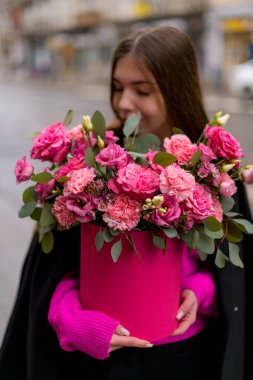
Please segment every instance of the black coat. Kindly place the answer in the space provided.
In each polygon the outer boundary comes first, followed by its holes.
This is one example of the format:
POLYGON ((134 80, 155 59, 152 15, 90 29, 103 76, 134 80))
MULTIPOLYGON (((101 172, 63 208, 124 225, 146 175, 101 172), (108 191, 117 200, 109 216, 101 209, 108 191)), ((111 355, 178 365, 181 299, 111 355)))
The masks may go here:
MULTIPOLYGON (((64 232, 55 232, 55 245, 53 251, 46 255, 41 251, 37 234, 35 234, 24 263, 17 296, 4 338, 0 353, 0 380, 58 380, 59 368, 64 364, 66 371, 66 378, 79 378, 73 375, 73 369, 80 372, 80 365, 83 369, 83 380, 88 371, 92 371, 91 363, 96 363, 96 359, 91 358, 77 351, 71 353, 61 350, 56 335, 47 321, 47 314, 52 293, 64 273, 74 270, 79 267, 80 237, 80 228, 76 227, 64 232)), ((252 297, 250 293, 253 288, 253 241, 252 235, 246 235, 242 245, 241 257, 245 265, 244 269, 238 268, 228 264, 222 269, 216 269, 220 298, 219 326, 217 326, 217 335, 216 344, 213 351, 220 350, 220 355, 222 370, 221 380, 253 380, 253 331, 251 319, 252 313, 251 303, 252 297)), ((239 186, 236 198, 236 208, 246 218, 251 220, 250 212, 245 191, 243 186, 239 186)))

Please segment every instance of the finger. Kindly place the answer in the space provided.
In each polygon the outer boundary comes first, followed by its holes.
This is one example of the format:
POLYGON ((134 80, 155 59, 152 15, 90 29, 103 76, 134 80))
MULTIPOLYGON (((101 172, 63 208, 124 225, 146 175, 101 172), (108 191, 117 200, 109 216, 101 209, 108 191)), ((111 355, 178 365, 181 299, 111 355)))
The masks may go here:
POLYGON ((130 334, 130 332, 125 328, 121 325, 119 324, 115 330, 115 334, 121 335, 124 336, 129 336, 130 334))
POLYGON ((153 344, 146 340, 144 340, 134 337, 121 336, 116 334, 113 334, 111 341, 111 345, 114 346, 114 345, 118 346, 133 347, 145 348, 154 346, 153 345, 153 344))
POLYGON ((121 349, 122 348, 124 347, 122 346, 110 345, 109 349, 109 353, 110 352, 121 349))
POLYGON ((172 336, 175 336, 183 334, 188 329, 192 323, 192 322, 188 320, 185 320, 181 322, 178 327, 172 334, 172 336))
POLYGON ((197 304, 195 295, 191 292, 187 293, 185 293, 185 297, 183 301, 178 310, 178 312, 176 316, 177 319, 180 320, 188 313, 194 308, 195 308, 197 304))

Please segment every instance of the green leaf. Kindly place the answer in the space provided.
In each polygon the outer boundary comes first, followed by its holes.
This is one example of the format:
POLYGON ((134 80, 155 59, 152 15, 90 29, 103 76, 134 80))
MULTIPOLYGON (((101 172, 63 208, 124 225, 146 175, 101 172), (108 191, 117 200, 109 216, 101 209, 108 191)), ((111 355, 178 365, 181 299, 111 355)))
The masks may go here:
POLYGON ((160 165, 165 167, 170 165, 176 161, 177 159, 177 157, 169 153, 160 151, 162 152, 158 152, 154 157, 153 162, 160 165))
POLYGON ((40 207, 36 207, 32 214, 29 216, 34 220, 39 221, 41 216, 42 208, 40 207))
POLYGON ((106 125, 105 119, 103 115, 99 110, 95 111, 91 119, 91 120, 93 127, 92 134, 96 137, 100 136, 103 140, 105 139, 106 125))
POLYGON ((74 112, 74 111, 75 110, 72 109, 68 110, 68 111, 64 119, 63 124, 63 125, 68 126, 71 124, 73 118, 74 112))
POLYGON ((199 238, 197 244, 197 248, 201 251, 207 254, 213 254, 215 249, 214 239, 209 237, 204 234, 199 234, 199 238))
POLYGON ((100 251, 102 248, 104 244, 104 239, 103 234, 101 230, 99 230, 96 235, 95 238, 95 244, 97 251, 100 251))
POLYGON ((41 243, 42 247, 42 251, 47 254, 48 253, 52 251, 54 244, 54 237, 51 231, 45 233, 42 239, 41 243))
POLYGON ((85 153, 85 163, 90 167, 92 167, 93 166, 95 161, 95 157, 93 151, 91 147, 88 147, 85 153))
POLYGON ((173 136, 175 134, 186 134, 180 129, 175 127, 173 129, 172 127, 172 132, 173 136))
POLYGON ((39 241, 41 244, 44 235, 48 232, 53 230, 54 229, 56 224, 52 224, 52 225, 44 227, 42 225, 39 229, 39 241))
POLYGON ((198 253, 201 260, 201 261, 205 261, 206 260, 208 255, 200 250, 201 249, 196 249, 196 250, 198 253))
POLYGON ((31 180, 38 183, 48 183, 51 179, 52 181, 53 177, 50 173, 46 172, 42 172, 44 173, 34 174, 31 176, 31 180))
POLYGON ((43 208, 41 214, 40 221, 40 225, 44 227, 48 226, 55 223, 56 221, 56 220, 51 211, 52 205, 48 203, 46 203, 43 208))
POLYGON ((57 182, 61 182, 62 183, 66 182, 70 179, 69 178, 68 176, 63 176, 58 178, 57 177, 57 182))
POLYGON ((235 203, 234 199, 232 197, 230 198, 226 198, 222 196, 220 198, 221 205, 224 213, 229 212, 233 207, 235 203))
POLYGON ((161 141, 160 140, 156 135, 150 133, 146 133, 144 134, 139 136, 135 138, 133 146, 133 148, 136 152, 147 153, 149 149, 153 149, 153 150, 160 146, 161 141))
POLYGON ((111 255, 114 262, 115 263, 116 263, 122 251, 122 244, 120 239, 119 241, 118 241, 112 246, 111 251, 111 255))
POLYGON ((178 238, 179 236, 177 230, 174 228, 164 228, 162 229, 166 236, 170 238, 174 238, 176 237, 178 238))
POLYGON ((243 235, 238 226, 234 223, 232 219, 228 219, 227 221, 226 219, 225 225, 226 237, 228 240, 229 241, 235 243, 239 242, 243 239, 243 235))
POLYGON ((200 150, 197 150, 193 155, 190 161, 193 165, 195 165, 199 162, 200 158, 201 152, 200 150))
POLYGON ((124 136, 128 137, 133 134, 133 133, 138 131, 138 127, 141 117, 141 115, 140 114, 136 115, 137 114, 133 114, 129 116, 124 124, 123 131, 124 136))
POLYGON ((33 201, 37 201, 38 200, 38 196, 35 190, 35 186, 31 186, 31 187, 26 188, 23 193, 23 202, 26 203, 31 202, 33 199, 33 201))
POLYGON ((209 230, 205 228, 204 227, 203 233, 207 235, 209 237, 213 239, 220 239, 224 236, 224 232, 223 229, 214 232, 209 230))
POLYGON ((103 237, 106 242, 110 242, 116 237, 111 234, 109 229, 104 229, 103 232, 103 237))
POLYGON ((205 229, 207 229, 213 232, 216 232, 222 230, 222 224, 215 218, 211 216, 204 218, 203 222, 205 229))
POLYGON ((166 244, 165 240, 161 238, 161 237, 154 234, 153 235, 153 244, 158 248, 164 250, 166 246, 166 244))
POLYGON ((186 233, 182 232, 181 231, 180 235, 183 240, 186 244, 188 248, 193 249, 191 248, 196 248, 199 237, 199 232, 196 230, 191 230, 186 233))
POLYGON ((18 214, 19 217, 22 218, 26 217, 31 216, 31 215, 34 211, 37 205, 37 203, 36 201, 32 201, 23 205, 19 211, 18 214))
POLYGON ((233 243, 229 243, 229 258, 231 263, 239 267, 243 268, 243 263, 239 255, 239 252, 240 250, 238 245, 233 243))
POLYGON ((218 249, 216 253, 215 262, 216 266, 220 268, 223 268, 228 260, 228 259, 224 253, 219 249, 218 249))
POLYGON ((239 229, 243 232, 247 234, 253 234, 253 224, 248 221, 249 220, 243 219, 233 219, 233 221, 237 226, 238 224, 239 229))

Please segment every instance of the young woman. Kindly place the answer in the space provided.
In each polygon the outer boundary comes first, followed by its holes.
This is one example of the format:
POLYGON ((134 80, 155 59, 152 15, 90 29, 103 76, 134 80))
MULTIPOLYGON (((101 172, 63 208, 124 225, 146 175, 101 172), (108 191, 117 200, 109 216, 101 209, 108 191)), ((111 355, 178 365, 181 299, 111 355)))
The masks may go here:
MULTIPOLYGON (((253 248, 253 240, 250 235, 243 241, 241 252, 245 265, 244 270, 227 265, 224 269, 217 271, 212 261, 202 264, 197 255, 184 253, 181 277, 181 302, 177 315, 179 326, 172 334, 154 343, 131 335, 131 331, 112 316, 90 310, 83 310, 79 299, 80 229, 77 227, 63 233, 55 233, 55 244, 53 252, 45 256, 40 250, 36 234, 25 261, 18 295, 1 350, 0 363, 0 379, 57 379, 78 378, 124 379, 210 379, 249 380, 253 374, 250 357, 251 349, 252 328, 248 317, 249 293, 251 277, 248 272, 252 261, 250 253, 253 248)), ((162 138, 170 136, 173 126, 182 129, 194 143, 208 120, 203 104, 195 53, 192 43, 186 34, 172 27, 156 27, 130 35, 121 41, 115 51, 112 64, 111 102, 119 127, 114 131, 122 138, 122 124, 132 114, 141 113, 140 134, 151 132, 162 138)), ((247 218, 251 218, 244 188, 239 186, 236 198, 236 209, 247 218)))

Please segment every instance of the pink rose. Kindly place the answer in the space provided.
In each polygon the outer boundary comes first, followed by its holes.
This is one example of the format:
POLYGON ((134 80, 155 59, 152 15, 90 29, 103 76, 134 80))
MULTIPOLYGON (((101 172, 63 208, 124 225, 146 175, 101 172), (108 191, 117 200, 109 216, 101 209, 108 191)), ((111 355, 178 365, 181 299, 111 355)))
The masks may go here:
POLYGON ((14 171, 16 178, 16 183, 18 184, 25 181, 29 180, 33 174, 34 168, 29 162, 27 162, 26 156, 23 156, 22 159, 18 160, 15 167, 14 171))
POLYGON ((31 154, 31 158, 35 159, 39 159, 43 161, 61 162, 67 155, 70 151, 71 146, 71 142, 67 136, 66 130, 64 125, 60 122, 56 123, 58 124, 47 126, 39 135, 34 138, 33 142, 33 146, 30 153, 31 154))
POLYGON ((64 227, 68 228, 72 226, 76 223, 76 218, 75 214, 71 211, 67 209, 66 204, 67 200, 68 199, 63 196, 58 196, 56 199, 54 204, 52 208, 52 213, 55 217, 59 224, 64 227))
POLYGON ((155 171, 150 168, 146 166, 142 166, 135 163, 131 163, 124 167, 118 170, 116 179, 117 183, 121 185, 124 191, 132 193, 138 195, 138 199, 145 199, 146 197, 150 197, 154 195, 155 191, 159 190, 159 175, 155 171))
POLYGON ((225 197, 228 198, 235 194, 237 190, 235 183, 227 173, 221 173, 220 178, 219 192, 225 197))
POLYGON ((174 135, 170 138, 166 137, 164 140, 164 147, 167 153, 171 153, 177 157, 177 161, 179 165, 185 164, 189 162, 193 155, 198 149, 197 145, 196 144, 192 144, 190 140, 186 135, 181 134, 177 134, 175 135, 174 135))
POLYGON ((170 165, 163 170, 160 175, 160 189, 163 194, 171 195, 176 197, 179 202, 180 202, 192 195, 195 187, 195 179, 192 174, 187 172, 181 168, 175 165, 170 165))
POLYGON ((56 172, 56 177, 59 178, 65 176, 66 176, 73 171, 76 170, 83 168, 86 166, 83 156, 79 155, 76 156, 68 160, 68 162, 64 165, 61 166, 56 172))
POLYGON ((206 145, 202 143, 201 142, 198 146, 201 153, 200 158, 201 161, 204 162, 208 162, 217 159, 217 157, 211 148, 206 145))
POLYGON ((65 183, 63 194, 64 192, 64 196, 66 196, 74 194, 80 194, 86 187, 94 178, 96 175, 93 169, 89 168, 80 168, 82 169, 75 170, 69 174, 70 179, 65 183))
POLYGON ((228 160, 234 159, 238 159, 240 157, 244 157, 245 155, 243 151, 239 142, 229 133, 222 128, 224 127, 216 126, 211 126, 207 125, 204 130, 204 135, 208 140, 208 145, 218 157, 225 158, 228 160))
POLYGON ((181 212, 178 201, 177 201, 176 197, 172 196, 169 196, 165 195, 164 197, 164 201, 161 206, 157 209, 157 208, 152 212, 151 216, 150 221, 160 226, 170 226, 174 224, 172 222, 176 221, 180 216, 181 212), (165 210, 161 212, 161 208, 165 210))
POLYGON ((105 135, 105 143, 106 145, 117 142, 119 139, 120 138, 114 135, 114 131, 112 130, 106 130, 105 135))
POLYGON ((111 228, 122 231, 131 230, 138 225, 140 220, 141 210, 140 204, 136 200, 130 199, 126 194, 121 194, 115 196, 114 200, 108 204, 106 211, 103 215, 103 219, 108 225, 111 228))
POLYGON ((214 210, 213 207, 212 195, 208 188, 197 183, 196 182, 194 190, 191 196, 187 199, 186 200, 184 206, 184 210, 186 210, 190 211, 191 217, 196 220, 202 220, 206 217, 213 215, 214 210))
POLYGON ((96 161, 101 165, 110 167, 114 169, 121 168, 127 165, 128 164, 133 162, 133 160, 131 157, 123 148, 116 144, 112 143, 100 151, 100 152, 96 157, 96 161))
POLYGON ((223 218, 223 210, 220 202, 218 197, 214 196, 212 197, 214 212, 212 214, 213 217, 215 218, 220 222, 222 222, 223 218))
POLYGON ((80 194, 78 195, 72 195, 68 197, 67 196, 66 205, 67 209, 73 213, 74 213, 76 220, 82 223, 90 222, 90 221, 95 219, 95 213, 94 211, 96 207, 96 203, 91 195, 92 194, 80 194))
MULTIPOLYGON (((81 131, 82 125, 80 124, 72 128, 66 132, 67 136, 68 139, 70 140, 74 140, 78 141, 83 139, 83 135, 81 131)), ((85 134, 86 134, 85 130, 84 133, 85 134)))
POLYGON ((242 176, 245 183, 249 184, 253 184, 253 167, 251 167, 251 168, 243 170, 242 172, 242 176))

